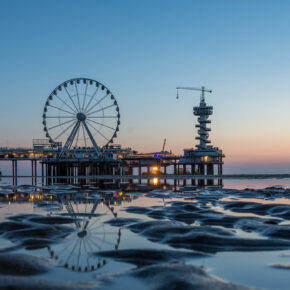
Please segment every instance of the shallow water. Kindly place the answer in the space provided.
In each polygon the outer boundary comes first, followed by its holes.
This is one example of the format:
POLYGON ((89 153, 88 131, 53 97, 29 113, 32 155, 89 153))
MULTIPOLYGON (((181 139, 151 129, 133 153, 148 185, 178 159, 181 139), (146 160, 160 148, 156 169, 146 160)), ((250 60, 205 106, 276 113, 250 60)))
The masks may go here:
MULTIPOLYGON (((208 274, 231 283, 258 288, 273 289, 289 289, 289 269, 270 266, 274 264, 286 265, 290 263, 290 227, 288 223, 290 216, 290 192, 287 188, 289 181, 281 180, 262 181, 245 180, 235 186, 226 185, 224 189, 200 190, 188 192, 173 192, 166 190, 151 192, 125 192, 121 190, 103 191, 92 186, 86 189, 61 185, 51 187, 31 186, 9 187, 9 180, 2 181, 0 192, 0 250, 5 255, 11 254, 12 259, 20 259, 16 254, 22 253, 47 259, 41 273, 36 272, 28 275, 18 272, 17 264, 9 274, 2 269, 0 256, 0 277, 14 275, 15 280, 5 285, 18 285, 17 277, 26 277, 44 280, 63 282, 71 281, 76 284, 66 285, 70 289, 72 285, 77 289, 81 288, 130 289, 153 289, 165 277, 147 274, 147 266, 158 265, 160 274, 168 264, 175 266, 176 262, 205 267, 208 274), (269 185, 283 185, 283 188, 258 190, 269 185), (93 283, 85 286, 76 283, 84 281, 93 283), (248 186, 253 190, 237 190, 248 186), (140 275, 136 268, 146 271, 140 275)), ((172 277, 172 286, 178 282, 178 277, 172 277)), ((184 274, 184 280, 191 280, 184 274)), ((216 280, 212 283, 220 283, 216 280)))

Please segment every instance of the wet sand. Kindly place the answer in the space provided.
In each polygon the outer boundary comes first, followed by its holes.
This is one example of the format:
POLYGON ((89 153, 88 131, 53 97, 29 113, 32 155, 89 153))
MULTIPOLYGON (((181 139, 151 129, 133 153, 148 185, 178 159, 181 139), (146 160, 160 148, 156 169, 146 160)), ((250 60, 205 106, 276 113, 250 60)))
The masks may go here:
POLYGON ((235 189, 202 189, 180 192, 161 190, 149 192, 125 192, 121 190, 101 191, 93 186, 82 188, 75 186, 58 185, 50 186, 24 186, 14 187, 7 185, 1 185, 0 194, 0 288, 23 289, 132 289, 225 289, 246 289, 251 288, 288 289, 290 246, 290 189, 282 187, 235 189))

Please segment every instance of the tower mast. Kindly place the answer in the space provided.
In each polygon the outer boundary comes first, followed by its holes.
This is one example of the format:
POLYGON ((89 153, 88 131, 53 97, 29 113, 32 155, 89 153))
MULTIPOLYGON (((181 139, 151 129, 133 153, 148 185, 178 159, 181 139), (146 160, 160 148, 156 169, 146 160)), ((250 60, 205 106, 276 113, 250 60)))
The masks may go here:
POLYGON ((182 89, 183 90, 190 90, 201 91, 200 101, 200 105, 195 107, 193 107, 193 114, 198 117, 198 124, 195 125, 196 128, 199 128, 197 137, 194 138, 199 141, 199 145, 195 146, 199 149, 205 149, 207 148, 207 144, 211 142, 209 139, 209 132, 212 130, 206 126, 212 122, 208 120, 209 116, 213 114, 213 107, 211 106, 207 106, 205 100, 205 92, 212 93, 212 90, 208 90, 203 85, 201 88, 187 87, 177 87, 177 100, 179 97, 178 90, 182 89))

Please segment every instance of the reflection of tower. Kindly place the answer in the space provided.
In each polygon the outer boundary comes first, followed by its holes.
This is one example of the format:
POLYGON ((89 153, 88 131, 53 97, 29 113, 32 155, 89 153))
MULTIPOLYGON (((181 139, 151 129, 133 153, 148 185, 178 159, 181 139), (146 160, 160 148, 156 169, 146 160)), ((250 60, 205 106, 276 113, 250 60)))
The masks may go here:
MULTIPOLYGON (((204 177, 197 180, 198 184, 196 184, 196 180, 192 178, 191 183, 193 185, 202 185, 213 186, 215 181, 214 176, 219 176, 218 182, 217 186, 222 186, 222 181, 220 177, 222 176, 222 171, 223 159, 224 155, 221 149, 208 144, 212 142, 209 139, 209 132, 212 130, 206 125, 211 123, 209 116, 213 114, 213 107, 206 104, 205 99, 205 92, 211 93, 213 91, 205 89, 205 87, 198 88, 186 87, 177 87, 177 98, 179 98, 178 91, 179 89, 188 90, 192 90, 201 91, 201 95, 200 102, 199 106, 193 107, 193 114, 198 117, 198 123, 194 126, 199 129, 197 130, 198 136, 194 139, 199 140, 199 144, 196 145, 196 148, 184 149, 184 156, 180 158, 179 163, 182 167, 183 173, 187 174, 188 172, 192 175, 196 175, 203 176, 208 175, 207 181, 206 183, 204 177)), ((186 179, 184 179, 184 183, 186 184, 186 179)))
POLYGON ((200 104, 198 107, 194 107, 193 109, 193 113, 195 116, 199 116, 198 119, 199 124, 195 125, 196 128, 199 128, 198 132, 198 136, 195 139, 200 141, 199 145, 195 146, 200 149, 204 149, 208 146, 205 144, 207 144, 211 142, 208 138, 209 138, 209 132, 212 130, 209 128, 207 128, 207 124, 210 124, 211 122, 212 121, 208 120, 209 116, 213 114, 213 107, 211 106, 207 106, 204 97, 205 88, 203 86, 202 89, 202 93, 201 97, 200 104))

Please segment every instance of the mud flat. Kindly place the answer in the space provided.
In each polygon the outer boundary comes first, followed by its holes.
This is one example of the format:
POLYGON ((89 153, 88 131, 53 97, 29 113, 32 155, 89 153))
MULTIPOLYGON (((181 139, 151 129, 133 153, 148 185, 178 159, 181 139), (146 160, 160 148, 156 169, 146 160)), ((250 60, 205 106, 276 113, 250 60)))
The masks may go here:
POLYGON ((26 201, 17 202, 17 197, 9 195, 1 199, 0 230, 0 288, 7 289, 53 289, 192 289, 246 289, 257 288, 288 289, 290 246, 290 189, 283 187, 269 187, 261 189, 247 188, 242 190, 234 189, 207 189, 185 192, 171 192, 162 190, 135 195, 125 193, 102 196, 95 188, 89 191, 67 187, 63 188, 59 187, 44 188, 36 201, 31 197, 26 201))

